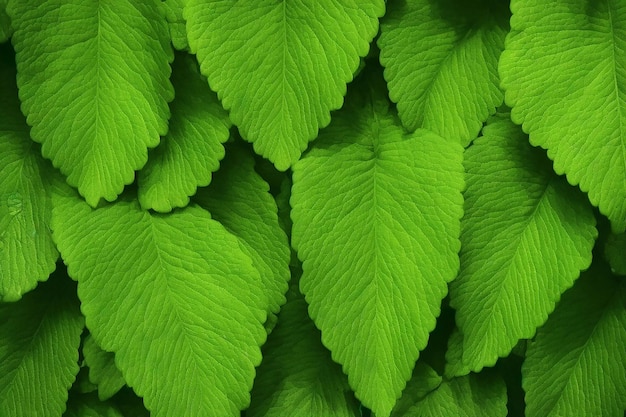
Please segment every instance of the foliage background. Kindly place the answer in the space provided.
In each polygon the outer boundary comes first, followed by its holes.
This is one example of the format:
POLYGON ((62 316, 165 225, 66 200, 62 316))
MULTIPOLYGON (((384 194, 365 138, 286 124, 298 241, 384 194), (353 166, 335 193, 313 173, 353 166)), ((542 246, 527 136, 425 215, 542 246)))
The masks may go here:
POLYGON ((370 0, 271 1, 199 0, 134 1, 0 0, 0 416, 468 416, 622 416, 626 407, 626 21, 626 3, 620 1, 370 0))

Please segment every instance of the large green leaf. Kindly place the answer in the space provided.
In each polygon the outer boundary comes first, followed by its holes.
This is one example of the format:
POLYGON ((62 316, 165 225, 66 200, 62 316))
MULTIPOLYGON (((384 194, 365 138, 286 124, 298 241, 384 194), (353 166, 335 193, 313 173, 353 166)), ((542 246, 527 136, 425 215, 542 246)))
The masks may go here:
POLYGON ((623 54, 626 49, 626 3, 619 1, 600 0, 592 2, 581 0, 544 1, 540 0, 511 0, 511 32, 506 39, 506 49, 501 58, 500 69, 507 104, 513 107, 512 118, 529 133, 531 143, 548 149, 548 155, 554 162, 554 171, 567 174, 568 181, 588 193, 589 200, 609 218, 615 231, 622 232, 626 229, 626 61, 623 54))
POLYGON ((397 417, 507 417, 507 396, 505 383, 499 375, 492 372, 484 372, 480 374, 472 374, 443 381, 437 388, 431 391, 418 401, 404 413, 393 414, 397 417))
POLYGON ((426 345, 429 332, 433 330, 447 286, 457 273, 463 180, 462 147, 457 141, 447 140, 424 129, 406 135, 395 113, 390 109, 384 86, 370 96, 360 97, 358 92, 368 88, 358 84, 346 108, 336 114, 331 125, 321 132, 318 144, 294 166, 292 198, 293 242, 303 263, 304 272, 300 285, 309 305, 310 315, 322 332, 324 344, 332 351, 334 359, 341 363, 358 398, 379 416, 388 416, 410 375, 419 353, 426 345))
POLYGON ((191 415, 198 416, 239 416, 239 411, 248 405, 255 369, 261 360, 260 344, 264 342, 266 334, 263 328, 267 307, 259 275, 248 256, 244 254, 237 239, 229 233, 202 208, 191 206, 167 215, 154 214, 141 210, 137 202, 119 202, 94 211, 75 194, 65 191, 54 198, 53 224, 55 239, 72 277, 78 281, 78 291, 88 328, 98 344, 104 349, 115 353, 115 361, 128 384, 141 396, 154 417, 191 415))
POLYGON ((84 324, 75 295, 75 287, 65 275, 58 273, 48 282, 41 284, 35 291, 28 294, 16 303, 0 303, 0 416, 23 417, 39 416, 44 417, 60 416, 65 409, 69 390, 79 370, 78 362, 79 356, 80 337, 84 324))
POLYGON ((84 340, 82 349, 85 362, 89 369, 89 380, 97 386, 98 396, 103 401, 109 399, 119 391, 126 383, 114 360, 115 356, 113 353, 105 351, 99 347, 93 337, 89 334, 84 340))
POLYGON ((254 159, 241 148, 234 146, 229 148, 228 154, 221 168, 208 188, 200 190, 194 200, 210 212, 215 219, 225 226, 227 230, 239 238, 245 253, 250 256, 256 269, 260 272, 263 289, 268 297, 268 312, 277 313, 284 302, 290 276, 289 264, 291 252, 287 238, 279 223, 276 204, 269 192, 269 185, 254 171, 254 159))
POLYGON ((384 0, 319 0, 311 2, 280 0, 237 1, 233 0, 187 0, 184 11, 191 51, 197 55, 202 71, 206 76, 245 139, 254 143, 255 150, 272 161, 278 169, 285 170, 297 161, 308 142, 316 137, 319 129, 330 123, 330 111, 341 107, 346 90, 346 83, 351 81, 362 57, 369 51, 369 43, 378 31, 378 18, 385 13, 384 0))
POLYGON ((378 40, 380 50, 380 61, 384 66, 391 100, 398 103, 398 113, 404 125, 411 131, 419 127, 427 128, 447 138, 458 140, 465 145, 477 136, 484 120, 493 113, 502 100, 497 67, 499 57, 504 47, 504 41, 508 26, 508 3, 500 1, 430 0, 407 0, 390 4, 388 13, 381 22, 381 34, 378 40))
POLYGON ((525 134, 506 117, 499 116, 486 126, 482 134, 466 152, 465 160, 467 188, 465 192, 465 213, 462 224, 461 243, 461 270, 459 276, 451 285, 451 305, 457 310, 456 319, 463 337, 463 361, 473 372, 494 364, 499 357, 506 356, 520 339, 531 338, 538 327, 544 323, 563 292, 572 286, 581 271, 590 265, 592 257, 591 253, 597 233, 593 212, 584 195, 571 187, 564 179, 555 175, 542 150, 531 147, 525 134))
POLYGON ((67 176, 68 183, 77 187, 90 205, 95 206, 101 197, 113 201, 126 185, 134 181, 134 172, 147 162, 147 148, 158 146, 159 136, 167 133, 168 103, 173 97, 173 90, 168 78, 171 72, 169 63, 173 58, 167 25, 157 0, 108 1, 54 0, 21 0, 9 2, 8 10, 15 31, 12 40, 16 53, 20 95, 33 140, 42 143, 42 153, 67 176))
POLYGON ((10 48, 2 46, 0 50, 0 136, 0 301, 16 301, 25 293, 35 287, 38 281, 46 280, 55 267, 58 253, 53 243, 49 226, 52 213, 52 205, 46 188, 48 177, 57 175, 49 164, 39 155, 39 147, 30 140, 28 127, 20 109, 10 48))
POLYGON ((169 124, 169 131, 158 147, 150 152, 150 157, 144 169, 138 173, 139 200, 143 208, 150 208, 160 212, 167 212, 176 207, 183 207, 189 203, 189 196, 194 195, 198 186, 205 186, 210 183, 213 172, 219 168, 219 162, 224 156, 223 144, 229 137, 230 120, 215 95, 209 88, 204 77, 200 74, 195 60, 187 54, 178 54, 173 66, 173 84, 177 95, 171 105, 172 117, 169 124))
POLYGON ((287 302, 281 310, 277 327, 273 331, 263 349, 264 358, 259 370, 252 393, 252 404, 246 415, 250 417, 317 416, 352 417, 358 416, 358 404, 350 390, 346 376, 342 372, 341 367, 332 361, 330 353, 321 343, 321 334, 307 315, 307 304, 299 292, 296 282, 287 294, 287 302))
POLYGON ((577 416, 622 417, 626 406, 626 316, 626 280, 611 275, 609 271, 602 268, 593 268, 582 276, 571 290, 565 293, 557 308, 529 345, 526 360, 522 368, 525 397, 527 406, 526 415, 530 417, 577 416))

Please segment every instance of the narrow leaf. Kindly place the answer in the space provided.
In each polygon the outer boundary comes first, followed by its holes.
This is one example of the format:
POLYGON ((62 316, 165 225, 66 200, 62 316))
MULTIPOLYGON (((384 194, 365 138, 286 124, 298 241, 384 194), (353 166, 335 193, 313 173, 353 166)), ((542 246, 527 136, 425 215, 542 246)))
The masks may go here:
POLYGON ((256 152, 272 161, 279 170, 285 170, 297 161, 309 142, 316 137, 319 129, 330 123, 330 111, 341 107, 346 90, 346 83, 351 81, 362 57, 367 54, 370 42, 378 32, 378 18, 385 14, 384 0, 321 0, 310 2, 283 0, 262 0, 254 2, 243 2, 231 0, 187 0, 184 12, 191 51, 197 55, 202 71, 207 77, 212 89, 218 93, 234 124, 238 126, 243 138, 253 143, 256 152))
POLYGON ((186 31, 185 21, 183 17, 183 10, 186 0, 164 0, 163 5, 166 19, 168 20, 170 35, 173 46, 178 50, 188 50, 189 48, 186 31))
POLYGON ((37 290, 26 295, 17 303, 0 303, 0 415, 13 417, 60 416, 65 409, 69 390, 79 370, 78 366, 80 338, 84 325, 75 294, 75 288, 65 274, 56 274, 50 281, 40 285, 37 290))
POLYGON ((115 361, 127 382, 144 400, 153 417, 192 415, 205 416, 239 416, 239 410, 248 406, 255 368, 261 361, 260 345, 267 337, 263 327, 266 305, 258 274, 248 256, 243 253, 236 238, 231 235, 204 210, 193 205, 169 215, 152 214, 142 210, 137 202, 120 202, 94 211, 75 194, 66 192, 55 197, 53 220, 56 241, 72 277, 78 281, 78 291, 88 328, 98 344, 104 349, 115 353, 115 361))
POLYGON ((463 361, 473 372, 494 364, 499 357, 507 356, 519 339, 531 338, 553 310, 561 294, 574 283, 581 271, 590 265, 597 231, 592 210, 584 197, 553 172, 543 152, 530 146, 524 133, 507 118, 498 117, 485 127, 483 134, 466 152, 465 159, 467 188, 465 192, 465 214, 462 224, 461 243, 461 270, 459 276, 450 286, 451 304, 457 311, 456 320, 463 337, 463 361))
POLYGON ((34 140, 42 144, 42 154, 65 174, 70 185, 75 186, 91 206, 95 206, 103 196, 107 201, 113 201, 126 185, 134 181, 134 171, 141 168, 147 161, 147 148, 158 146, 159 136, 167 133, 168 103, 173 97, 173 90, 168 78, 171 72, 169 63, 173 58, 165 19, 156 0, 108 1, 86 2, 79 0, 26 0, 9 2, 8 10, 15 31, 12 41, 15 46, 21 102, 34 140))
POLYGON ((497 66, 499 57, 504 47, 504 41, 508 26, 509 13, 506 2, 448 0, 444 1, 420 0, 408 0, 390 4, 389 11, 381 23, 381 34, 378 40, 380 50, 380 61, 384 67, 391 99, 398 104, 398 113, 405 127, 411 131, 419 127, 427 128, 444 137, 457 140, 466 145, 477 136, 484 120, 495 111, 503 97, 499 84, 497 66))
POLYGON ((522 368, 524 389, 526 393, 526 416, 575 416, 622 417, 626 406, 626 332, 626 281, 613 276, 604 268, 593 268, 580 278, 574 287, 564 295, 557 308, 529 345, 526 360, 522 368))
POLYGON ((287 294, 287 302, 281 310, 278 323, 263 350, 264 358, 259 370, 252 393, 252 404, 246 415, 251 417, 318 416, 355 417, 359 415, 358 406, 340 366, 332 361, 330 353, 321 343, 321 335, 308 316, 306 302, 299 292, 296 283, 287 294))
POLYGON ((335 116, 332 124, 320 134, 320 141, 294 168, 292 197, 293 243, 303 264, 304 273, 300 285, 308 303, 310 315, 322 332, 324 344, 333 352, 333 358, 341 363, 358 398, 378 416, 388 416, 410 375, 420 351, 426 346, 429 332, 433 330, 447 286, 457 273, 463 178, 461 145, 425 130, 406 134, 389 105, 384 88, 361 100, 358 94, 363 84, 355 87, 354 101, 335 116))
POLYGON ((548 155, 554 162, 554 170, 559 174, 565 173, 569 182, 587 192, 590 202, 610 219, 615 232, 623 232, 626 228, 626 62, 623 58, 626 47, 626 3, 603 0, 591 2, 583 0, 569 0, 550 2, 539 0, 511 0, 511 32, 507 37, 505 50, 500 61, 500 71, 508 105, 512 107, 512 119, 529 133, 531 144, 548 149, 548 155))
POLYGON ((88 335, 84 340, 83 347, 83 353, 85 361, 89 369, 89 380, 97 386, 99 400, 105 401, 110 398, 118 392, 126 383, 121 373, 115 364, 114 359, 114 354, 106 351, 99 347, 92 336, 88 335))
POLYGON ((506 385, 500 376, 491 372, 484 372, 479 374, 472 374, 444 381, 433 391, 419 401, 404 414, 398 414, 397 417, 507 417, 507 402, 506 385))
POLYGON ((177 55, 173 68, 173 84, 177 95, 171 105, 172 117, 170 121, 168 134, 164 137, 160 146, 150 152, 150 157, 144 169, 139 172, 138 177, 139 190, 138 197, 143 208, 148 208, 161 212, 167 212, 176 207, 185 207, 189 202, 189 197, 195 193, 198 186, 206 186, 211 182, 212 173, 219 168, 219 162, 224 156, 223 144, 229 137, 230 121, 215 95, 209 88, 204 77, 200 74, 195 61, 190 55, 181 53, 177 55))
POLYGON ((290 276, 289 264, 291 252, 287 238, 279 223, 276 202, 269 193, 269 185, 254 171, 254 159, 241 148, 234 146, 229 148, 228 154, 221 168, 208 188, 200 190, 195 199, 200 205, 208 210, 216 220, 225 226, 228 231, 239 238, 244 252, 251 258, 256 269, 260 272, 263 289, 267 296, 268 312, 277 313, 284 302, 290 276))
POLYGON ((56 267, 58 253, 53 243, 49 226, 52 213, 50 197, 46 189, 48 177, 58 175, 39 154, 39 147, 30 140, 28 127, 20 111, 12 53, 8 47, 0 46, 0 115, 0 301, 15 301, 20 299, 22 295, 34 288, 39 281, 44 281, 56 267))

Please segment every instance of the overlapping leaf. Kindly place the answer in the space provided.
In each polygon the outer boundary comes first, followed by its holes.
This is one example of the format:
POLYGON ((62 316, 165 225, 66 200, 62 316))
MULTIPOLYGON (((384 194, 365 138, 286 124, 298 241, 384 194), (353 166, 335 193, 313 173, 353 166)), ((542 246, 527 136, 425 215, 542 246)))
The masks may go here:
POLYGON ((66 276, 57 275, 48 282, 41 284, 37 290, 26 295, 17 303, 0 303, 0 415, 15 417, 50 416, 60 416, 65 409, 69 390, 79 370, 78 361, 79 355, 80 337, 84 324, 74 292, 75 288, 66 276))
POLYGON ((105 351, 99 347, 91 335, 89 335, 84 339, 83 349, 83 353, 85 361, 89 369, 89 380, 97 386, 98 396, 103 401, 109 399, 119 391, 126 383, 121 373, 115 364, 114 359, 114 354, 110 352, 105 351))
POLYGON ((251 417, 315 416, 353 417, 359 416, 358 404, 350 390, 346 376, 342 372, 341 367, 332 361, 330 353, 321 343, 321 334, 307 315, 307 306, 303 297, 298 293, 297 283, 288 292, 286 305, 281 309, 278 323, 264 348, 264 358, 258 373, 252 393, 252 404, 246 415, 251 417))
POLYGON ((482 367, 494 365, 498 357, 506 356, 520 339, 532 337, 538 326, 542 325, 562 294, 591 262, 591 252, 597 232, 591 208, 584 196, 554 174, 542 151, 531 147, 522 131, 507 118, 498 116, 485 128, 483 133, 466 152, 465 160, 467 187, 465 194, 465 213, 462 230, 461 271, 458 278, 451 284, 451 305, 457 310, 456 319, 463 337, 463 360, 470 370, 479 371, 482 367))
POLYGON ((216 220, 222 224, 233 234, 239 238, 243 250, 252 260, 255 267, 261 274, 262 287, 267 296, 268 312, 277 313, 284 302, 290 276, 289 266, 290 248, 285 234, 279 224, 276 204, 269 192, 269 185, 254 171, 254 160, 241 148, 234 146, 229 148, 228 154, 221 168, 208 188, 200 190, 196 196, 195 201, 208 210, 216 220))
POLYGON ((57 243, 71 276, 78 281, 78 292, 88 327, 98 344, 104 349, 115 353, 115 362, 129 385, 141 396, 154 417, 191 415, 214 416, 237 416, 248 404, 255 368, 261 361, 260 345, 267 337, 263 327, 267 307, 258 272, 253 268, 251 259, 241 251, 239 242, 201 208, 194 205, 165 216, 140 210, 138 202, 120 202, 94 211, 76 195, 67 191, 54 199, 53 224, 57 243))
POLYGON ((0 50, 0 136, 0 301, 14 301, 36 286, 38 281, 46 280, 55 267, 58 253, 53 243, 49 227, 52 213, 52 206, 46 187, 48 177, 57 175, 52 168, 39 154, 38 146, 30 140, 28 127, 21 112, 15 81, 15 70, 9 48, 2 46, 0 50))
POLYGON ((505 383, 497 374, 486 372, 479 374, 473 374, 442 381, 440 385, 426 394, 404 413, 393 414, 395 417, 507 417, 507 396, 505 383))
POLYGON ((474 1, 470 2, 455 0, 440 1, 424 0, 408 0, 391 4, 387 14, 381 23, 381 34, 378 40, 381 62, 384 67, 391 100, 398 103, 398 113, 405 127, 412 131, 421 126, 448 138, 453 138, 466 145, 477 136, 484 120, 493 113, 502 100, 497 69, 498 59, 504 47, 504 39, 507 31, 509 15, 506 2, 474 1))
POLYGON ((82 395, 75 395, 74 398, 70 398, 67 411, 63 415, 63 417, 125 417, 117 407, 109 402, 101 402, 96 395, 90 394, 84 394, 82 395))
POLYGON ((204 78, 200 74, 194 59, 186 54, 178 54, 173 67, 173 84, 177 95, 171 106, 172 115, 167 136, 163 138, 161 145, 150 152, 150 159, 142 171, 138 174, 139 200, 143 208, 150 208, 160 212, 167 212, 176 207, 183 207, 189 203, 189 196, 194 195, 198 186, 205 186, 210 184, 212 173, 219 168, 219 162, 224 156, 224 149, 222 143, 228 139, 230 123, 228 116, 221 106, 215 95, 209 88, 204 78))
POLYGON ((592 2, 581 0, 567 0, 555 2, 536 0, 511 0, 511 33, 507 36, 506 49, 501 58, 500 69, 507 104, 513 107, 511 118, 529 133, 531 143, 548 149, 548 155, 554 162, 554 171, 567 174, 568 181, 588 193, 589 200, 609 218, 615 231, 622 232, 626 229, 626 61, 624 57, 626 49, 626 3, 603 0, 592 2))
POLYGON ((613 273, 622 275, 626 275, 626 233, 619 234, 611 234, 606 242, 605 251, 606 257, 612 269, 613 273))
POLYGON ((173 59, 167 25, 157 1, 110 1, 84 2, 80 0, 25 0, 9 2, 8 10, 15 31, 12 40, 16 53, 20 95, 33 140, 42 143, 42 153, 66 174, 68 183, 77 187, 90 205, 95 206, 102 197, 110 201, 115 199, 125 185, 134 181, 134 172, 147 162, 147 148, 159 144, 159 136, 167 133, 168 103, 173 97, 173 90, 168 78, 171 72, 169 62, 173 59))
POLYGON ((529 345, 526 360, 522 368, 524 389, 526 393, 526 416, 540 416, 545 417, 578 415, 583 416, 622 417, 626 406, 626 334, 626 283, 624 279, 613 276, 604 268, 593 268, 580 278, 574 287, 564 295, 557 308, 529 345))
POLYGON ((332 351, 334 359, 341 363, 358 398, 379 416, 388 416, 409 377, 420 350, 424 348, 440 310, 440 302, 447 292, 447 284, 457 273, 463 178, 461 145, 425 130, 406 134, 389 105, 383 88, 362 99, 357 93, 370 87, 355 86, 354 101, 335 116, 332 125, 320 133, 320 141, 294 168, 292 197, 293 243, 303 264, 304 271, 300 285, 308 303, 310 315, 322 331, 324 344, 332 351))
POLYGON ((317 136, 318 129, 330 123, 330 111, 341 107, 346 90, 346 83, 352 80, 360 60, 369 51, 369 43, 378 31, 378 18, 385 14, 384 0, 321 0, 310 2, 283 0, 262 0, 254 2, 242 2, 231 0, 187 0, 184 11, 191 51, 197 54, 201 69, 218 95, 245 139, 254 143, 255 150, 272 161, 278 169, 285 170, 296 161, 309 142, 317 136))
POLYGON ((444 379, 431 367, 421 360, 416 363, 412 377, 408 382, 406 387, 403 392, 401 397, 396 404, 390 417, 395 417, 410 416, 409 411, 421 400, 442 385, 444 379))
POLYGON ((183 10, 186 0, 166 0, 163 2, 164 12, 169 25, 171 41, 174 47, 179 50, 186 50, 189 48, 186 31, 185 22, 183 15, 183 10))

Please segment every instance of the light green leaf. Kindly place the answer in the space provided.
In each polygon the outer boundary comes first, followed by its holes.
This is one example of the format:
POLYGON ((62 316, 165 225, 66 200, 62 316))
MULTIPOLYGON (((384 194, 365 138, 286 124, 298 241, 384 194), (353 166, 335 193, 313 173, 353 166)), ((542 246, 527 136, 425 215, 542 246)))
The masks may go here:
POLYGON ((358 405, 350 389, 348 382, 339 365, 333 362, 329 351, 322 345, 320 333, 308 316, 306 302, 299 292, 296 282, 287 294, 287 302, 281 310, 278 323, 263 350, 264 358, 259 370, 252 393, 252 404, 246 415, 250 417, 317 416, 354 417, 359 416, 358 405))
POLYGON ((91 382, 97 385, 98 393, 98 397, 103 401, 109 399, 119 391, 126 383, 121 373, 115 364, 114 360, 115 354, 106 351, 99 347, 92 336, 88 335, 84 340, 83 347, 83 353, 85 361, 89 369, 89 378, 91 382))
POLYGON ((263 327, 267 307, 258 272, 252 267, 252 261, 243 253, 237 240, 200 208, 191 206, 167 215, 154 214, 141 210, 137 202, 120 202, 94 211, 76 195, 67 192, 54 198, 53 224, 57 243, 71 276, 78 281, 78 291, 88 328, 98 344, 104 349, 115 353, 115 362, 127 382, 144 400, 153 417, 192 415, 197 416, 239 416, 239 410, 248 406, 255 368, 261 361, 260 345, 267 337, 263 327))
POLYGON ((84 324, 75 295, 75 287, 64 274, 57 274, 48 282, 40 284, 36 291, 27 294, 17 303, 0 303, 0 386, 0 415, 13 417, 60 416, 65 409, 69 390, 79 370, 78 362, 79 356, 80 337, 84 324))
POLYGON ((589 201, 610 219, 615 232, 623 232, 626 228, 626 62, 623 58, 626 47, 626 3, 601 0, 592 2, 581 0, 544 1, 540 0, 511 0, 511 32, 506 39, 506 49, 501 58, 500 71, 507 104, 512 107, 512 119, 529 133, 531 144, 548 149, 548 155, 554 162, 554 170, 559 174, 567 174, 568 181, 588 193, 589 201))
POLYGON ((412 377, 408 382, 406 387, 393 410, 391 417, 397 417, 410 416, 409 411, 417 403, 440 386, 443 382, 443 378, 432 368, 420 360, 416 364, 412 377))
POLYGON ((534 341, 529 343, 526 360, 522 368, 524 390, 527 407, 525 415, 546 417, 572 416, 622 417, 626 406, 626 332, 626 283, 623 279, 611 276, 610 272, 602 268, 593 268, 580 278, 574 287, 564 295, 557 308, 543 327, 538 331, 534 341))
POLYGON ((464 351, 463 346, 463 334, 456 328, 455 328, 449 338, 445 358, 446 356, 445 375, 448 378, 463 376, 469 374, 471 371, 470 367, 463 361, 463 355, 464 351))
POLYGON ((109 402, 101 402, 95 394, 84 394, 82 395, 73 395, 68 402, 68 409, 63 415, 63 417, 125 417, 116 406, 109 402))
POLYGON ((509 15, 507 2, 495 1, 468 2, 459 0, 438 1, 426 0, 408 0, 392 3, 386 16, 381 22, 381 34, 378 40, 380 50, 380 61, 384 67, 391 99, 398 104, 398 113, 405 127, 412 131, 419 127, 429 129, 447 138, 457 140, 466 145, 477 136, 484 120, 493 113, 502 100, 497 67, 499 57, 504 47, 509 15))
POLYGON ((8 0, 0 0, 0 43, 7 41, 11 36, 13 31, 9 16, 6 12, 6 8, 7 6, 8 0))
POLYGON ((163 4, 165 15, 169 25, 170 35, 174 48, 181 50, 186 50, 189 48, 186 31, 185 21, 183 17, 183 10, 186 0, 164 0, 163 4))
POLYGON ((507 417, 507 396, 505 383, 498 374, 486 371, 479 374, 472 374, 444 381, 434 390, 419 401, 404 414, 398 414, 398 417, 507 417))
POLYGON ((277 313, 284 302, 290 276, 289 264, 290 260, 290 247, 286 236, 279 224, 276 204, 269 192, 269 185, 254 171, 254 159, 238 146, 229 147, 227 157, 208 188, 199 190, 195 200, 210 212, 215 219, 225 226, 228 231, 239 238, 243 250, 252 260, 254 266, 260 272, 263 289, 268 297, 268 312, 277 313))
POLYGON ((0 139, 0 301, 17 301, 24 294, 36 287, 37 282, 46 280, 51 272, 55 270, 58 253, 53 243, 49 226, 52 213, 52 206, 46 187, 50 176, 58 175, 53 169, 39 154, 39 147, 30 140, 28 127, 20 110, 15 77, 15 70, 9 46, 0 46, 0 139))
POLYGON ((162 140, 160 146, 150 152, 150 157, 145 167, 138 174, 139 200, 143 208, 148 208, 161 212, 167 212, 176 207, 185 207, 189 202, 189 197, 195 193, 198 186, 205 186, 210 184, 212 173, 219 168, 219 162, 224 156, 223 144, 229 137, 230 120, 215 95, 209 88, 204 77, 199 72, 195 59, 187 54, 178 54, 173 66, 173 84, 177 95, 171 105, 172 117, 170 121, 168 134, 162 140))
POLYGON ((12 40, 15 49, 21 102, 34 140, 42 144, 42 154, 65 174, 70 185, 76 186, 91 206, 96 206, 102 197, 109 201, 114 200, 126 184, 133 182, 135 172, 147 162, 147 148, 159 145, 159 135, 166 135, 169 112, 167 102, 173 98, 173 90, 169 80, 171 71, 169 63, 173 58, 166 22, 157 0, 107 1, 86 2, 79 0, 21 0, 9 2, 8 10, 15 31, 12 40))
POLYGON ((440 304, 447 292, 447 284, 457 274, 463 180, 462 157, 463 149, 458 142, 446 140, 424 129, 407 135, 389 105, 384 87, 360 101, 359 91, 368 89, 359 83, 346 107, 334 116, 333 123, 320 134, 319 142, 294 168, 292 197, 293 243, 303 264, 304 273, 300 285, 308 303, 310 315, 321 330, 323 343, 333 352, 333 359, 341 363, 358 398, 378 416, 388 416, 410 375, 420 351, 425 347, 440 310, 440 304))
POLYGON ((626 233, 609 235, 605 247, 605 254, 613 273, 621 275, 626 275, 626 233))
POLYGON ((498 117, 485 127, 483 133, 466 152, 465 161, 467 187, 465 194, 465 214, 462 224, 461 272, 450 288, 450 303, 457 311, 456 320, 463 337, 463 361, 473 372, 494 364, 498 358, 508 355, 519 339, 531 338, 553 310, 561 294, 573 285, 581 271, 590 265, 597 231, 591 207, 582 194, 577 192, 562 178, 555 175, 543 152, 530 146, 524 133, 507 118, 498 117))
POLYGON ((206 76, 244 138, 254 144, 255 151, 272 161, 279 170, 285 170, 297 161, 309 142, 317 136, 318 129, 330 124, 330 111, 342 107, 347 83, 351 81, 362 57, 368 53, 370 42, 378 32, 378 18, 385 14, 384 0, 319 0, 311 2, 284 0, 261 0, 254 2, 244 2, 232 0, 187 0, 184 12, 191 51, 197 55, 202 71, 206 76))

